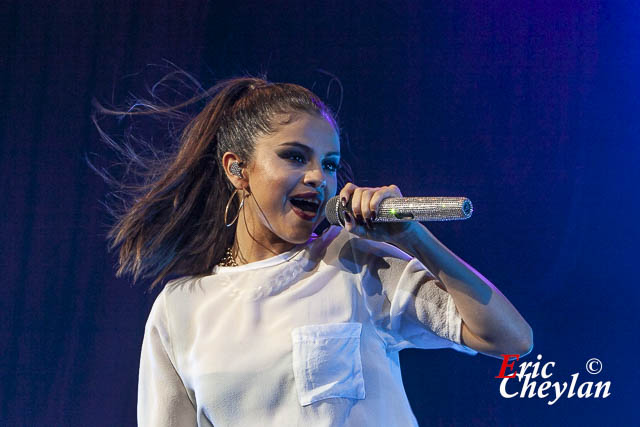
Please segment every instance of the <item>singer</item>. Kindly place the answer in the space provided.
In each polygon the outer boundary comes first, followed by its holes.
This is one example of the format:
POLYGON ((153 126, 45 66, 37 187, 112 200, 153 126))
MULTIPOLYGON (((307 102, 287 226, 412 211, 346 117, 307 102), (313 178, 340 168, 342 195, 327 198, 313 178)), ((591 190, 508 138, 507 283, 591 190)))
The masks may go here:
MULTIPOLYGON (((220 82, 206 92, 208 103, 188 124, 180 138, 178 151, 151 175, 111 231, 112 244, 119 248, 119 274, 154 278, 153 286, 170 276, 181 277, 166 284, 155 301, 147 321, 141 353, 138 395, 138 423, 142 426, 179 426, 200 425, 275 426, 292 425, 405 426, 417 424, 402 385, 397 353, 404 348, 449 348, 470 354, 480 353, 501 358, 500 354, 527 354, 532 348, 532 329, 508 300, 494 285, 453 253, 419 222, 372 223, 375 210, 383 198, 403 196, 396 184, 368 189, 343 180, 339 128, 332 112, 311 91, 294 84, 269 82, 259 78, 236 78, 220 82), (337 194, 352 207, 344 228, 332 225, 319 235, 313 233, 323 219, 326 201, 337 194)), ((172 113, 171 107, 149 107, 154 114, 172 113)))

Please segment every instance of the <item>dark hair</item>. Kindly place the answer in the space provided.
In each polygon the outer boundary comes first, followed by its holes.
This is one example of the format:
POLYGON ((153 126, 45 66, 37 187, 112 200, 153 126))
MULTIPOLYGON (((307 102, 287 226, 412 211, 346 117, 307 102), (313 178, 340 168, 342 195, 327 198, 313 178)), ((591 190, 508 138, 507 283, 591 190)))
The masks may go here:
MULTIPOLYGON (((99 173, 118 187, 118 199, 125 202, 119 211, 111 210, 116 220, 109 230, 110 250, 119 246, 119 263, 116 275, 132 274, 135 282, 139 278, 154 278, 150 289, 169 276, 202 276, 210 274, 214 266, 220 262, 226 249, 233 243, 235 227, 226 227, 223 219, 225 206, 234 189, 227 178, 221 164, 221 157, 227 151, 233 152, 247 162, 252 158, 256 137, 271 134, 276 128, 275 115, 302 112, 321 116, 327 119, 339 134, 339 129, 334 114, 315 94, 301 86, 289 83, 272 83, 262 78, 240 77, 221 81, 209 89, 180 104, 172 106, 145 101, 136 103, 137 110, 119 111, 108 109, 94 101, 96 109, 93 119, 102 139, 119 153, 128 169, 133 165, 145 179, 137 183, 125 183, 103 172, 99 173), (121 115, 152 115, 156 118, 183 118, 181 110, 203 100, 208 101, 201 111, 187 121, 177 140, 177 149, 171 154, 158 158, 156 149, 145 144, 155 157, 144 159, 127 142, 118 144, 102 130, 96 119, 98 114, 121 115)), ((343 162, 338 171, 338 186, 343 185, 352 178, 350 168, 343 162)), ((228 218, 232 218, 239 206, 236 200, 228 218)))

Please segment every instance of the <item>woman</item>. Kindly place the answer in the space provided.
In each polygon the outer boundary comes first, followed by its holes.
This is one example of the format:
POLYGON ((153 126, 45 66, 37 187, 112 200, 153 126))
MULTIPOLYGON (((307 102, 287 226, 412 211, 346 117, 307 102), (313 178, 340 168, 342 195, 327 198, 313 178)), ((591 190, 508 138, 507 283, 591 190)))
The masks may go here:
POLYGON ((398 187, 361 188, 351 183, 338 186, 341 161, 338 126, 330 110, 310 91, 294 84, 274 84, 254 77, 223 81, 206 93, 213 98, 183 132, 180 148, 162 173, 152 178, 112 230, 113 245, 120 245, 120 273, 157 277, 153 285, 170 274, 186 276, 167 284, 154 303, 145 330, 140 366, 138 412, 138 424, 155 426, 220 425, 366 425, 403 426, 416 424, 403 388, 397 352, 405 347, 434 348, 448 347, 471 354, 527 354, 532 348, 532 334, 529 325, 495 286, 452 253, 420 223, 372 224, 376 209, 382 198, 402 196, 398 187), (337 191, 345 204, 350 201, 355 219, 348 216, 345 229, 332 226, 319 235, 312 234, 323 219, 324 205, 337 191))

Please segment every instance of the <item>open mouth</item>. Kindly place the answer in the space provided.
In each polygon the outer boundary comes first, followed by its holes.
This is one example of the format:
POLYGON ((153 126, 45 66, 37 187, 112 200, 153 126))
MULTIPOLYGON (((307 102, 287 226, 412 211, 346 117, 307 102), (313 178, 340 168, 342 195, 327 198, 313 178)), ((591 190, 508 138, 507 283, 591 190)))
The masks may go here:
POLYGON ((296 197, 289 199, 290 203, 294 207, 294 211, 305 219, 313 219, 317 215, 320 206, 320 202, 314 199, 294 198, 296 197))

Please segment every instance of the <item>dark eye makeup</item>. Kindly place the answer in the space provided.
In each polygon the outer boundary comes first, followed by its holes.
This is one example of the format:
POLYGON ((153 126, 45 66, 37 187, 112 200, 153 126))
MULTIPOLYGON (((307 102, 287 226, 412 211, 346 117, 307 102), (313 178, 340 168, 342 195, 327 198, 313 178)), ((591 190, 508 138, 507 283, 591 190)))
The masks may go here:
MULTIPOLYGON (((282 152, 278 153, 279 157, 286 160, 290 160, 291 162, 304 164, 308 161, 305 154, 301 152, 294 150, 287 150, 282 152)), ((323 167, 329 171, 332 172, 336 172, 339 166, 337 161, 333 160, 325 160, 323 163, 323 167)))

